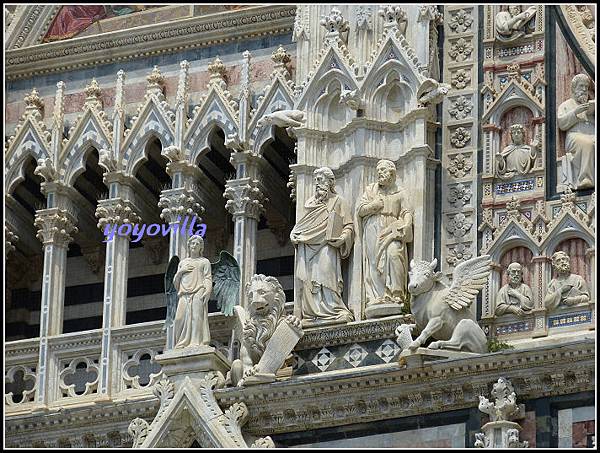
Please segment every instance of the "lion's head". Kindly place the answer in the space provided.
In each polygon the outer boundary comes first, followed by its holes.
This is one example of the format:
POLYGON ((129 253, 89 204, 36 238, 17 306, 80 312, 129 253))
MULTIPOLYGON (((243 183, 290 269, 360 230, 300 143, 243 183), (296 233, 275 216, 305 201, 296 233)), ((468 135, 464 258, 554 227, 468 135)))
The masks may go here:
POLYGON ((250 327, 245 329, 248 333, 244 339, 256 353, 262 354, 268 341, 272 336, 279 321, 283 316, 284 312, 285 294, 281 285, 277 279, 273 277, 260 274, 255 274, 246 285, 249 320, 250 327))

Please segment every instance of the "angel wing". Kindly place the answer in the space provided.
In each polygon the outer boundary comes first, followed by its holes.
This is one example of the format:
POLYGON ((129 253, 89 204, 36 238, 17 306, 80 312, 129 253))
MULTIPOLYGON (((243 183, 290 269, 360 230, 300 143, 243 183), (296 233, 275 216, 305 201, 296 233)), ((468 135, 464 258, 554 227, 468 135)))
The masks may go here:
POLYGON ((218 262, 211 263, 213 284, 213 298, 216 299, 218 307, 225 316, 233 316, 233 307, 239 304, 240 268, 236 260, 232 255, 225 251, 221 251, 218 262))
POLYGON ((478 256, 457 265, 453 273, 453 280, 450 288, 444 299, 447 304, 452 308, 456 310, 461 310, 462 308, 469 307, 476 298, 479 291, 484 287, 491 270, 491 260, 489 255, 478 256))
POLYGON ((174 321, 177 307, 177 292, 173 281, 180 261, 178 256, 174 255, 170 260, 168 264, 164 279, 164 283, 166 303, 167 311, 165 324, 164 328, 171 325, 174 321))

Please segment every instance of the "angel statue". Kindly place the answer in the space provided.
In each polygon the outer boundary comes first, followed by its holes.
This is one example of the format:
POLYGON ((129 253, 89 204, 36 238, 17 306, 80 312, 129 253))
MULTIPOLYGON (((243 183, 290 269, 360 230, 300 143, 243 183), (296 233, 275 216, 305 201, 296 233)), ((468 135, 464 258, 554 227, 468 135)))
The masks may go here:
POLYGON ((221 251, 218 262, 212 263, 202 255, 204 248, 204 242, 202 236, 194 235, 188 239, 189 257, 180 261, 177 256, 173 256, 169 262, 165 276, 165 287, 167 311, 165 326, 167 330, 167 349, 204 345, 208 345, 210 341, 210 334, 208 320, 208 303, 212 293, 217 302, 217 306, 225 316, 233 316, 233 307, 239 303, 240 268, 235 258, 225 251, 221 251))
POLYGON ((475 300, 478 293, 485 285, 491 270, 491 261, 489 255, 483 255, 463 262, 457 265, 453 273, 453 280, 450 286, 442 282, 442 272, 434 272, 437 265, 437 258, 431 262, 411 260, 410 266, 408 290, 412 295, 411 310, 416 322, 416 327, 422 332, 408 347, 411 351, 419 347, 430 337, 437 339, 427 347, 431 349, 445 349, 478 353, 487 353, 487 337, 476 321, 470 306, 475 300))

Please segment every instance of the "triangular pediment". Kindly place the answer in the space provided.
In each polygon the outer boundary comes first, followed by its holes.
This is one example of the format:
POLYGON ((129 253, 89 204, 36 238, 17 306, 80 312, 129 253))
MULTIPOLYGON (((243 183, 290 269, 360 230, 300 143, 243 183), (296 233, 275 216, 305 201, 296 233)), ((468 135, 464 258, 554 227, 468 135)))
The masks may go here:
POLYGON ((350 91, 360 88, 354 74, 354 67, 347 57, 342 53, 338 47, 328 46, 323 53, 312 71, 312 75, 306 83, 298 100, 298 109, 302 110, 306 103, 311 93, 320 92, 329 84, 333 77, 339 80, 344 90, 350 91))
POLYGON ((49 144, 50 132, 43 130, 35 121, 28 117, 23 121, 9 145, 5 155, 5 189, 10 193, 18 183, 24 179, 23 167, 22 163, 29 155, 33 156, 36 162, 43 158, 50 158, 50 151, 49 144))
POLYGON ((195 439, 203 448, 248 448, 242 436, 240 426, 247 418, 247 409, 243 403, 236 403, 224 412, 220 408, 215 399, 212 390, 214 383, 207 379, 198 382, 186 377, 171 400, 162 405, 155 419, 148 427, 148 434, 140 448, 168 448, 189 446, 195 439))
POLYGON ((123 143, 121 152, 126 153, 128 148, 135 147, 141 141, 147 137, 149 132, 152 131, 159 136, 163 143, 172 143, 174 134, 174 128, 173 124, 175 115, 161 106, 161 102, 154 95, 150 95, 147 99, 134 120, 123 143))
POLYGON ((539 247, 537 241, 528 229, 523 225, 514 219, 509 219, 494 235, 494 239, 491 246, 486 250, 481 251, 494 257, 494 259, 499 259, 499 255, 506 249, 522 245, 528 248, 536 255, 537 255, 539 247), (509 245, 513 243, 513 247, 509 245))
POLYGON ((484 124, 490 122, 494 124, 499 124, 499 120, 503 112, 517 106, 525 106, 529 108, 535 116, 540 116, 544 110, 538 99, 531 92, 527 90, 519 83, 513 79, 506 84, 500 93, 496 98, 489 106, 483 116, 482 121, 484 124))
POLYGON ((576 207, 577 216, 571 210, 563 208, 556 218, 552 221, 541 240, 541 248, 548 248, 550 242, 557 243, 561 241, 568 236, 571 237, 579 237, 584 239, 592 245, 595 241, 595 232, 589 227, 585 221, 587 214, 576 207))
POLYGON ((207 140, 209 135, 212 130, 211 124, 216 125, 222 129, 226 136, 237 133, 239 128, 237 118, 237 114, 231 105, 214 86, 211 86, 208 93, 200 105, 195 108, 193 117, 186 132, 184 140, 184 151, 190 155, 194 155, 208 145, 207 140))
POLYGON ((103 120, 98 117, 98 113, 93 109, 87 108, 74 126, 69 131, 69 135, 68 140, 62 150, 60 160, 64 160, 67 155, 72 154, 74 148, 77 148, 88 140, 92 140, 96 146, 100 146, 107 149, 111 146, 112 139, 110 130, 107 124, 103 120))
POLYGON ((402 75, 402 80, 411 85, 416 93, 418 87, 425 78, 420 72, 421 66, 414 51, 408 47, 408 45, 405 40, 403 45, 394 34, 387 36, 380 44, 378 50, 374 52, 370 61, 367 65, 368 68, 362 85, 371 89, 375 86, 378 86, 384 76, 384 72, 388 72, 390 67, 398 67, 402 75))
POLYGON ((265 96, 261 98, 258 107, 254 113, 249 125, 248 130, 252 132, 250 139, 251 145, 254 149, 260 149, 263 144, 272 136, 273 129, 272 125, 266 125, 263 127, 257 127, 258 121, 264 116, 276 111, 285 110, 290 110, 294 108, 294 97, 289 85, 277 77, 269 87, 266 92, 265 96))

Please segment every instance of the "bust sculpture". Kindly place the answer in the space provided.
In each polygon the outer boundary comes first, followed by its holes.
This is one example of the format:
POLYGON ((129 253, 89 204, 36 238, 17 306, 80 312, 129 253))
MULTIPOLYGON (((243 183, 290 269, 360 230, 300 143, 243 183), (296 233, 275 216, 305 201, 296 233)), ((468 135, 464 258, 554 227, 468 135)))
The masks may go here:
POLYGON ((208 303, 212 289, 212 281, 211 264, 208 259, 203 257, 204 242, 202 237, 198 235, 193 235, 188 239, 189 257, 180 261, 173 282, 174 286, 177 291, 178 303, 174 323, 174 340, 175 348, 184 348, 194 346, 208 345, 210 341, 210 336, 208 320, 208 303))
POLYGON ((398 309, 408 296, 408 259, 407 246, 413 239, 413 216, 409 208, 407 192, 396 185, 396 168, 394 163, 388 160, 380 160, 377 165, 378 182, 368 186, 359 201, 356 212, 362 252, 362 278, 364 285, 367 318, 379 316, 369 316, 376 305, 396 304, 398 309))
POLYGON ((561 130, 566 132, 565 146, 566 158, 565 165, 566 181, 578 189, 594 188, 595 140, 595 100, 589 100, 589 89, 591 82, 590 78, 585 74, 577 74, 571 81, 571 98, 559 105, 557 115, 558 125, 561 130))
POLYGON ((341 260, 349 256, 352 248, 354 232, 353 224, 344 200, 336 193, 334 174, 330 168, 322 167, 314 171, 315 194, 305 202, 305 214, 295 225, 290 235, 291 242, 296 246, 296 280, 299 287, 299 297, 295 312, 301 314, 303 326, 322 324, 346 323, 353 320, 353 316, 342 300, 343 281, 341 267, 341 260))
POLYGON ((527 32, 525 28, 527 24, 535 15, 537 10, 536 6, 529 7, 526 11, 522 11, 522 6, 512 4, 508 6, 508 11, 500 11, 496 16, 495 23, 498 39, 502 41, 513 41, 524 35, 527 32))
POLYGON ((522 275, 522 266, 518 263, 514 262, 509 265, 507 270, 509 282, 500 289, 497 296, 496 308, 495 312, 498 316, 510 313, 518 316, 522 316, 533 308, 533 296, 531 288, 523 282, 522 275))
POLYGON ((520 124, 515 124, 510 127, 510 135, 513 143, 505 147, 501 152, 496 155, 496 160, 497 176, 503 179, 507 179, 512 177, 517 174, 523 175, 529 173, 534 165, 537 155, 537 151, 539 144, 539 138, 536 136, 535 140, 529 145, 524 144, 524 139, 525 135, 524 126, 520 124))
POLYGON ((587 285, 584 279, 579 275, 571 273, 570 258, 564 251, 556 251, 552 257, 552 266, 556 275, 548 285, 547 294, 545 298, 545 307, 549 312, 560 306, 572 306, 589 302, 590 300, 590 293, 587 285))

